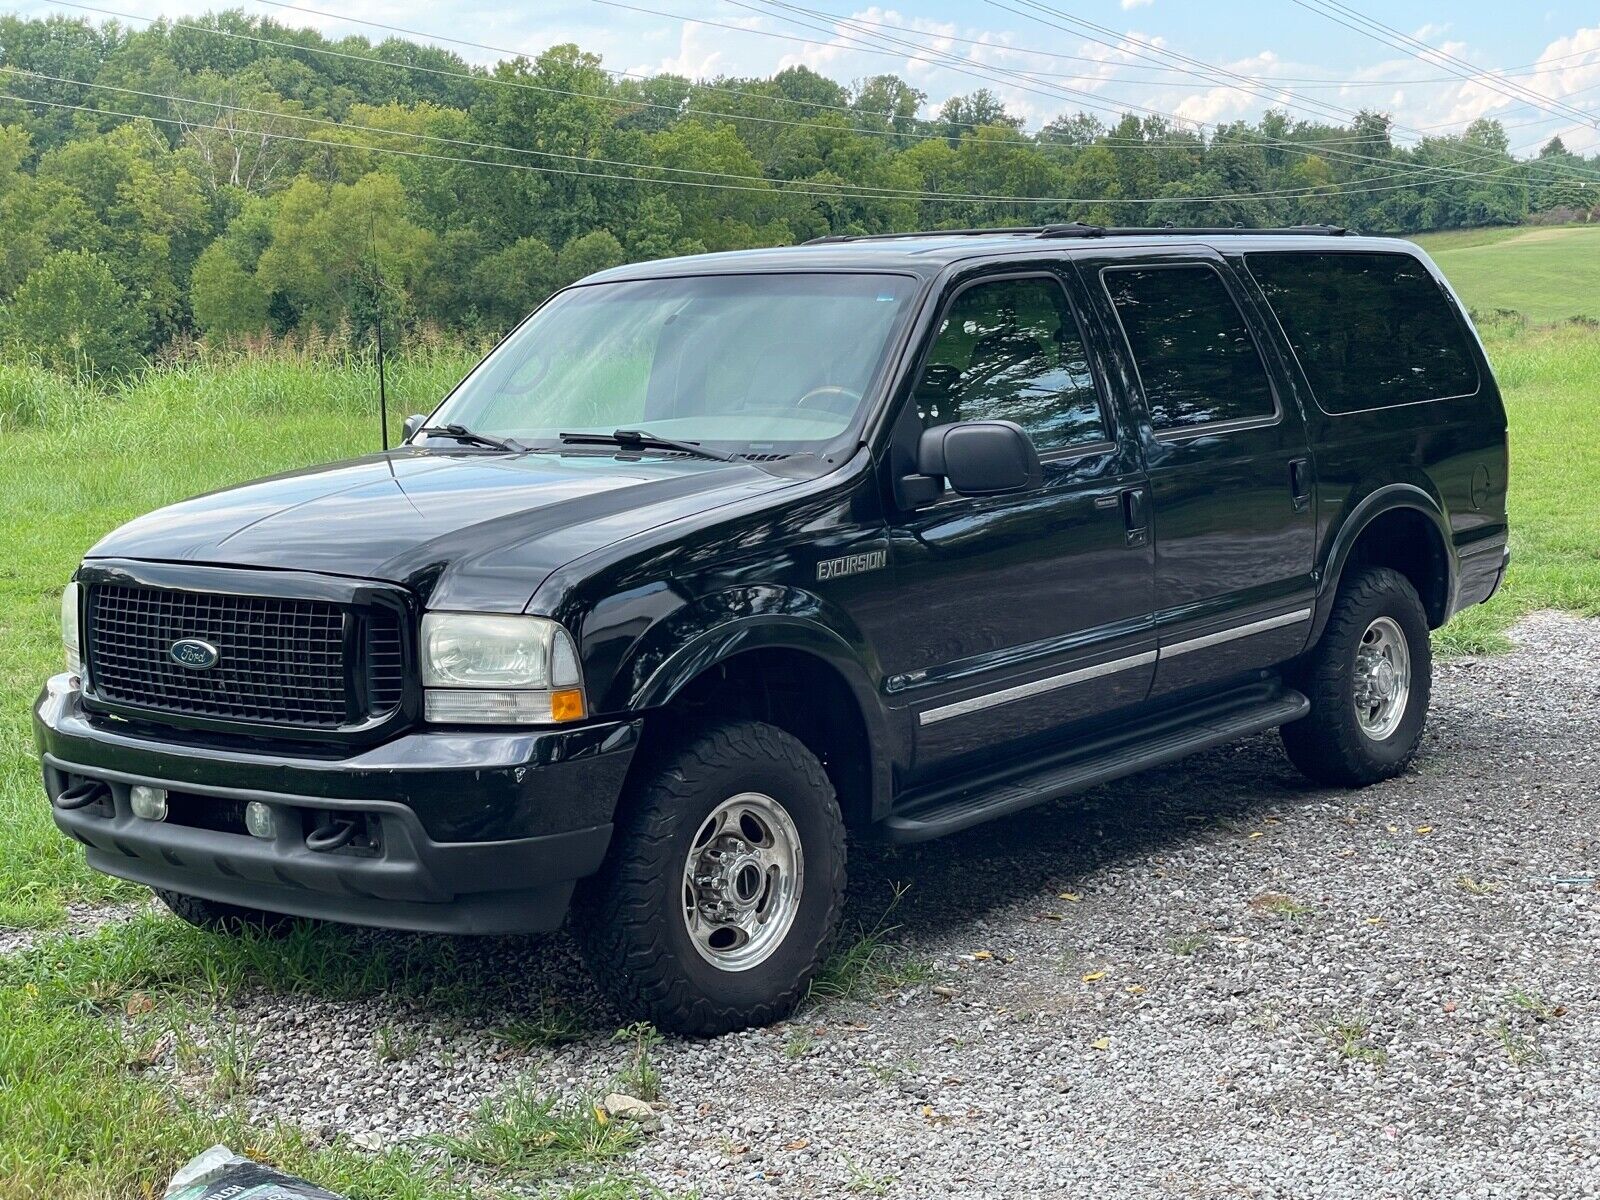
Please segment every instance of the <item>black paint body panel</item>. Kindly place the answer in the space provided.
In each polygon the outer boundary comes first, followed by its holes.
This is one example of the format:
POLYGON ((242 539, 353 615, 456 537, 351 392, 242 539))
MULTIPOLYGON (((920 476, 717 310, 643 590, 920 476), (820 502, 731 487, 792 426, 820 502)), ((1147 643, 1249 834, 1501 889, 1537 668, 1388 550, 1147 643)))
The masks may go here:
MULTIPOLYGON (((634 451, 512 454, 413 447, 224 490, 157 511, 108 534, 85 559, 84 579, 126 576, 203 590, 220 580, 269 592, 377 590, 405 605, 410 622, 429 609, 538 614, 558 620, 577 636, 592 721, 553 731, 425 729, 414 694, 390 722, 326 744, 191 725, 147 724, 54 682, 40 705, 36 734, 50 762, 243 792, 391 802, 410 808, 428 838, 467 843, 565 834, 610 825, 634 744, 670 700, 708 668, 747 651, 776 647, 807 654, 837 673, 858 709, 870 752, 867 815, 880 821, 962 778, 986 779, 1227 688, 1265 685, 1318 637, 1350 548, 1369 521, 1397 507, 1417 513, 1439 534, 1449 575, 1438 620, 1493 593, 1505 568, 1507 460, 1501 397, 1475 338, 1481 385, 1472 397, 1336 414, 1322 410, 1245 261, 1249 253, 1308 248, 1308 237, 1239 235, 1090 238, 934 237, 719 255, 618 268, 584 283, 730 271, 892 271, 918 280, 917 306, 849 443, 782 464, 715 461, 634 451), (914 471, 919 422, 907 406, 947 296, 989 275, 1050 274, 1067 290, 1100 391, 1111 441, 1042 459, 1043 486, 1015 495, 902 504, 900 480, 914 471), (1098 273, 1111 266, 1203 261, 1222 273, 1250 325, 1280 410, 1272 422, 1172 439, 1151 430, 1137 369, 1098 273), (1216 636, 1258 622, 1261 632, 1232 640, 1216 636)), ((1418 254, 1408 243, 1320 237, 1310 249, 1418 254)))

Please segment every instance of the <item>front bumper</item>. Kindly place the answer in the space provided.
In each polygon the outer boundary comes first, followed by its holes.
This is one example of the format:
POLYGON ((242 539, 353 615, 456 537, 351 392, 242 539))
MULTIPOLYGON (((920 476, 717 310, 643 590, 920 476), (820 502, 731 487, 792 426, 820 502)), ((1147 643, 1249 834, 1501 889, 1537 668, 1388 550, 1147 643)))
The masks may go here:
POLYGON ((343 758, 312 757, 167 741, 84 710, 75 678, 63 674, 49 679, 35 710, 35 730, 56 825, 85 846, 89 864, 99 870, 150 886, 273 912, 393 928, 462 933, 534 932, 560 925, 576 881, 598 869, 610 842, 612 817, 640 733, 640 721, 616 722, 540 732, 416 732, 343 758), (128 790, 137 783, 167 789, 173 800, 167 821, 150 821, 132 815, 128 790), (277 833, 270 839, 252 837, 235 818, 250 799, 272 806, 277 833), (349 846, 319 851, 306 845, 311 830, 342 822, 356 823, 361 833, 349 846), (86 807, 64 808, 61 797, 90 783, 102 784, 86 807))

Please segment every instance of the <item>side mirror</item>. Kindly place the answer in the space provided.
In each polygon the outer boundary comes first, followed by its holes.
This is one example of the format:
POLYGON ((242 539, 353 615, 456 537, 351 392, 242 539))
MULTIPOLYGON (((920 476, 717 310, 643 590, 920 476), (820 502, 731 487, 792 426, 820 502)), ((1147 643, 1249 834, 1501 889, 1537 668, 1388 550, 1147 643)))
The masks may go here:
POLYGON ((1043 477, 1037 450, 1021 427, 1010 421, 969 421, 936 426, 923 432, 919 445, 918 470, 924 478, 944 477, 951 489, 962 495, 979 496, 1013 494, 1042 486, 1043 477))
POLYGON ((413 414, 406 417, 403 424, 403 440, 409 442, 423 426, 428 418, 423 414, 413 414))

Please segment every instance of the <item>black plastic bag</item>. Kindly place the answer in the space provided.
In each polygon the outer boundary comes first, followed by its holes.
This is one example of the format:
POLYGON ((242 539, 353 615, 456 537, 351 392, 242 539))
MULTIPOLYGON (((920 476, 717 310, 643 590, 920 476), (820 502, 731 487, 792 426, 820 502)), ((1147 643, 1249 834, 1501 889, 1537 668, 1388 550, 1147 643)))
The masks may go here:
POLYGON ((225 1146, 217 1145, 193 1159, 173 1177, 164 1194, 164 1200, 345 1200, 345 1198, 305 1181, 279 1172, 236 1154, 225 1146))

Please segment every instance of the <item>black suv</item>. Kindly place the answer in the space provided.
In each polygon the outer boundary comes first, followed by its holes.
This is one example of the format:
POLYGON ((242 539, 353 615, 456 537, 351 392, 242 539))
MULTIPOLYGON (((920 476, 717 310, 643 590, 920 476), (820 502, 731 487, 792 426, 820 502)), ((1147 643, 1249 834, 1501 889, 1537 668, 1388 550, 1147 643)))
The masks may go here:
POLYGON ((1505 417, 1493 375, 1459 302, 1414 245, 1335 230, 1121 230, 1071 226, 861 238, 641 264, 597 274, 549 299, 392 452, 245 485, 162 509, 112 532, 89 553, 63 599, 68 670, 47 682, 35 722, 54 819, 103 871, 152 886, 180 916, 209 927, 270 926, 290 915, 416 930, 481 933, 553 930, 569 913, 598 978, 622 1008, 669 1029, 705 1035, 778 1018, 801 996, 839 921, 848 832, 904 842, 932 838, 1271 727, 1314 781, 1357 787, 1399 773, 1416 751, 1430 698, 1429 630, 1496 591, 1507 561, 1505 417))

